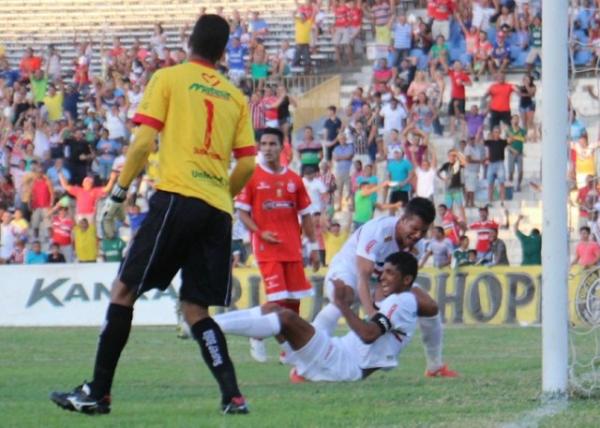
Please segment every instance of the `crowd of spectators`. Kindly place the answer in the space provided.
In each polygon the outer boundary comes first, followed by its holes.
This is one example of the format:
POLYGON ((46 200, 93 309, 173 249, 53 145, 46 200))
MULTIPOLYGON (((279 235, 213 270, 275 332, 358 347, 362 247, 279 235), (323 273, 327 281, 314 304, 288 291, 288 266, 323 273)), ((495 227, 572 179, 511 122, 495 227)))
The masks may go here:
MULTIPOLYGON (((435 199, 440 217, 428 238, 418 251, 422 264, 432 258, 434 266, 477 264, 508 264, 506 245, 498 236, 498 223, 488 220, 488 206, 499 206, 529 184, 523 180, 524 146, 538 141, 539 131, 535 121, 537 68, 541 59, 541 1, 437 0, 423 1, 424 15, 387 0, 332 0, 325 6, 321 1, 306 0, 293 10, 294 39, 281 40, 278 49, 268 48, 270 25, 257 11, 227 15, 232 35, 220 68, 246 93, 256 133, 266 126, 282 128, 285 136, 282 164, 297 169, 302 176, 311 197, 324 263, 330 259, 351 232, 381 212, 396 213, 412 195, 435 199), (330 37, 338 66, 366 63, 368 40, 374 40, 371 83, 354 91, 348 105, 328 107, 320 124, 294 131, 291 113, 297 102, 285 86, 285 76, 314 72, 314 57, 320 41, 330 37), (479 80, 487 89, 481 103, 467 103, 469 87, 479 80), (443 160, 437 160, 435 142, 438 137, 452 138, 455 142, 443 160), (506 73, 516 67, 526 72, 519 85, 506 82, 506 73), (480 221, 467 225, 466 209, 479 206, 480 221), (466 232, 478 238, 472 249, 466 232), (511 110, 512 98, 518 103, 518 111, 511 110)), ((17 69, 11 69, 5 57, 0 59, 0 130, 0 263, 15 263, 119 261, 127 242, 143 220, 158 174, 158 159, 155 151, 130 193, 127 216, 119 237, 103 238, 96 214, 122 167, 134 126, 131 120, 153 71, 187 61, 187 26, 180 30, 180 44, 174 49, 161 24, 156 24, 149 39, 124 46, 118 37, 96 44, 90 36, 73 42, 75 61, 67 67, 54 46, 41 53, 27 48, 17 69), (100 58, 100 73, 92 73, 92 56, 100 58)), ((590 196, 582 194, 588 175, 596 176, 596 146, 588 143, 584 126, 573 116, 571 130, 573 176, 581 189, 578 199, 583 213, 590 204, 590 196)), ((583 34, 593 40, 600 22, 594 3, 575 2, 571 12, 578 24, 573 28, 584 46, 583 34)), ((523 247, 523 265, 539 259, 541 235, 536 229, 526 236, 517 228, 515 232, 523 247)), ((247 230, 236 220, 234 238, 234 264, 248 264, 247 230)))

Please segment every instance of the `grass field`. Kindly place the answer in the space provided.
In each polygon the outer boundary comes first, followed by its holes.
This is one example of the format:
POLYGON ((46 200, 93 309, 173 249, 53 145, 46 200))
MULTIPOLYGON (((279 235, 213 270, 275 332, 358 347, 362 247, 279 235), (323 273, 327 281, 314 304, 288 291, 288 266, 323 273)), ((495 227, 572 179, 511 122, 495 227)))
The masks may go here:
MULTIPOLYGON (((340 384, 290 384, 287 377, 289 368, 274 362, 277 349, 273 340, 269 344, 272 363, 257 364, 249 357, 247 340, 231 337, 229 341, 242 389, 251 406, 251 415, 222 417, 217 410, 218 396, 216 384, 202 362, 195 342, 176 339, 173 328, 133 328, 128 345, 122 357, 113 391, 113 406, 111 415, 91 417, 62 411, 47 400, 50 390, 71 388, 90 376, 98 330, 89 328, 0 328, 0 427, 344 427, 491 427, 516 422, 539 405, 537 397, 540 387, 540 330, 536 328, 484 327, 450 327, 446 333, 446 358, 462 377, 453 380, 424 378, 423 350, 418 336, 401 357, 399 369, 387 373, 379 372, 363 382, 340 384)), ((567 410, 552 417, 542 418, 539 425, 545 427, 592 427, 600 425, 600 407, 595 400, 572 401, 567 410)))

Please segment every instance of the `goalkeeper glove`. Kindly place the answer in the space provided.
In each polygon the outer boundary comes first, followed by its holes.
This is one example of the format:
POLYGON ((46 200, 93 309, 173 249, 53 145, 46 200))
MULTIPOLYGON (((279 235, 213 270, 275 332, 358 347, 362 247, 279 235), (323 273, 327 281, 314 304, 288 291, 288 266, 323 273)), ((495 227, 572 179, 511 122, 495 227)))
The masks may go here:
POLYGON ((109 197, 104 203, 101 215, 101 223, 104 237, 111 239, 115 237, 117 232, 116 227, 116 220, 125 221, 125 214, 123 204, 127 196, 127 189, 115 184, 109 197))

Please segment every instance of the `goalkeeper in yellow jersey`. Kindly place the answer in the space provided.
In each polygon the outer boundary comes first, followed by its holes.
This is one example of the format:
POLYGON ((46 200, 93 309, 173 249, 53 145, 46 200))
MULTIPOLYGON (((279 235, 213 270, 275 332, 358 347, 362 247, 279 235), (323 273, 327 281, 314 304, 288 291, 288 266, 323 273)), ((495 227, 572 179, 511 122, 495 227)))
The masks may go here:
POLYGON ((119 357, 128 340, 136 300, 145 292, 153 288, 166 289, 177 272, 181 270, 180 300, 184 317, 200 347, 202 356, 219 385, 222 397, 221 410, 227 414, 248 412, 245 400, 238 387, 235 372, 222 331, 209 315, 208 306, 228 306, 231 298, 231 261, 232 199, 244 186, 253 173, 255 152, 254 136, 247 104, 243 94, 214 68, 226 48, 230 30, 227 22, 217 15, 203 15, 196 23, 189 40, 190 62, 157 71, 148 84, 134 120, 138 127, 122 171, 102 213, 102 223, 106 235, 114 234, 114 220, 122 215, 123 205, 129 186, 145 165, 158 133, 162 135, 159 150, 160 172, 155 194, 151 197, 149 212, 136 235, 113 284, 110 303, 99 339, 92 381, 81 385, 70 392, 53 392, 51 400, 64 409, 91 414, 105 414, 110 412, 110 392, 119 357), (232 155, 238 160, 230 176, 228 169, 232 155))

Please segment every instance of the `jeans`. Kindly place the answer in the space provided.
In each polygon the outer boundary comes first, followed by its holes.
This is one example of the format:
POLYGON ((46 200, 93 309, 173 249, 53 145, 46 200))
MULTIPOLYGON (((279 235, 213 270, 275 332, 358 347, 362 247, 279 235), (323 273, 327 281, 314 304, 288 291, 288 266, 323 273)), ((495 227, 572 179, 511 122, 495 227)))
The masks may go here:
POLYGON ((508 156, 508 169, 509 181, 512 181, 514 175, 515 167, 516 165, 518 180, 519 185, 523 175, 523 154, 515 154, 509 150, 507 154, 508 156))
POLYGON ((293 61, 293 66, 299 66, 301 60, 305 69, 305 70, 309 70, 311 66, 310 49, 309 44, 297 44, 295 50, 293 61))

